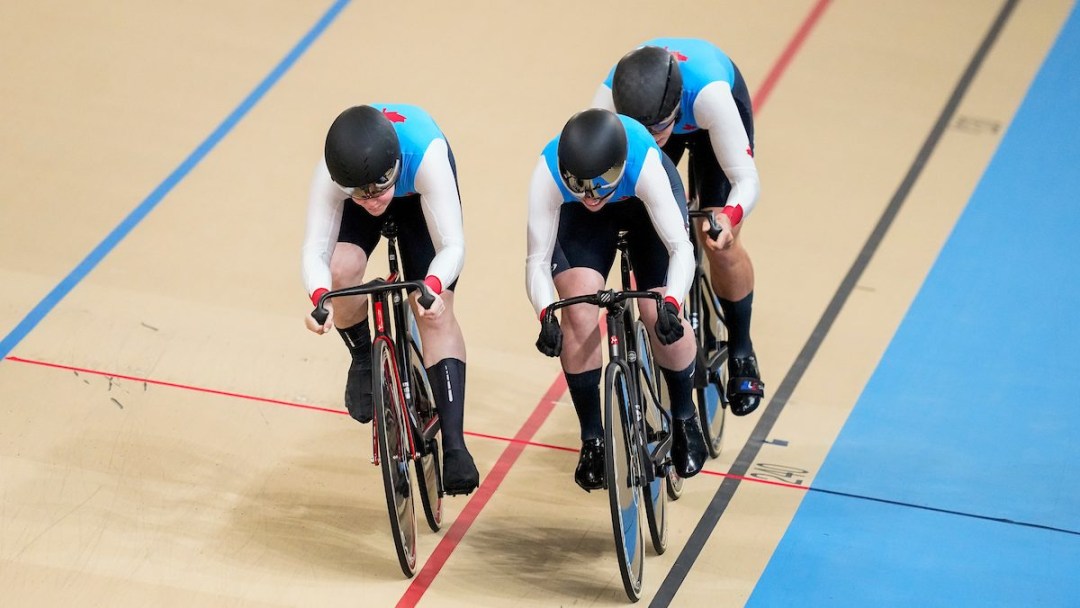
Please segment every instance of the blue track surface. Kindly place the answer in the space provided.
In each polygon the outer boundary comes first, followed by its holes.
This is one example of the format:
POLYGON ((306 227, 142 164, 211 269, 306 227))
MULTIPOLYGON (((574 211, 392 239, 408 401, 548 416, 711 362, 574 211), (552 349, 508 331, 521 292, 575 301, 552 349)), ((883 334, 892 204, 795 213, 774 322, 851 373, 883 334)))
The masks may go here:
POLYGON ((1080 76, 1080 12, 1074 9, 960 220, 839 437, 751 597, 750 604, 768 606, 1080 605, 1080 388, 1080 76))

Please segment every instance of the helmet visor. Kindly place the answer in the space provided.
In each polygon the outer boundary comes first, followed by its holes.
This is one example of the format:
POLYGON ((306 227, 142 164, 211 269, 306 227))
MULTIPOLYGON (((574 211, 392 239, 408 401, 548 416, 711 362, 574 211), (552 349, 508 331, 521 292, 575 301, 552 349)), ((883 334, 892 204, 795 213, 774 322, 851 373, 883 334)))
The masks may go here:
POLYGON ((340 190, 350 197, 356 199, 370 199, 375 198, 393 186, 396 182, 400 172, 401 160, 397 159, 392 167, 388 170, 376 181, 365 185, 350 187, 335 183, 340 190))
POLYGON ((659 134, 676 122, 681 118, 681 104, 677 104, 673 112, 665 119, 653 125, 647 125, 646 128, 652 134, 659 134))
POLYGON ((579 200, 586 198, 595 199, 603 199, 613 194, 624 174, 626 164, 625 161, 615 166, 598 176, 590 179, 581 179, 564 170, 561 173, 564 183, 573 196, 579 200))

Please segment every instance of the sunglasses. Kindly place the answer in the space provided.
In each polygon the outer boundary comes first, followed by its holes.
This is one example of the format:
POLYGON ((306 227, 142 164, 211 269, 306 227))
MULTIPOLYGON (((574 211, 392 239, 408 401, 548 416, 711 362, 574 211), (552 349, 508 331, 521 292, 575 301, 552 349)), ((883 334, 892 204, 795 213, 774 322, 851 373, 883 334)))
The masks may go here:
POLYGON ((668 118, 658 123, 646 127, 649 132, 653 134, 659 134, 676 122, 681 118, 681 104, 679 104, 668 118))
POLYGON ((401 162, 399 158, 390 169, 386 172, 376 181, 362 186, 348 187, 336 184, 339 189, 351 198, 365 200, 375 198, 390 188, 396 183, 400 170, 401 162))
POLYGON ((625 161, 613 167, 596 177, 589 179, 578 178, 566 171, 561 172, 564 182, 570 192, 579 200, 586 198, 595 199, 602 199, 608 197, 614 192, 622 178, 626 165, 625 161))

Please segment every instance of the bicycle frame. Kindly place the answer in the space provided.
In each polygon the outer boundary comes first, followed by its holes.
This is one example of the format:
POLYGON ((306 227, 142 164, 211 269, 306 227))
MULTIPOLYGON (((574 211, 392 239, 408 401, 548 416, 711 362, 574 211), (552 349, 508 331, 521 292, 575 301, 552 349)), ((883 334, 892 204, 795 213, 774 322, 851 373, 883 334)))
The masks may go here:
POLYGON ((441 427, 422 360, 418 332, 414 332, 415 322, 407 302, 409 292, 419 290, 419 305, 429 308, 435 300, 422 281, 404 281, 398 268, 397 226, 388 218, 381 228, 389 253, 390 273, 387 279, 378 279, 353 287, 332 291, 322 295, 312 316, 320 324, 325 323, 328 315, 325 304, 328 299, 336 297, 370 295, 374 332, 371 349, 373 402, 375 407, 372 428, 372 464, 381 468, 392 534, 402 572, 409 578, 416 573, 416 520, 411 479, 415 477, 428 526, 436 532, 441 528, 443 491, 439 463, 439 450, 435 436, 441 427))
MULTIPOLYGON (((412 331, 413 320, 404 293, 421 290, 420 305, 429 305, 432 298, 421 281, 404 281, 400 274, 396 224, 389 220, 382 228, 382 234, 387 240, 389 274, 386 279, 376 279, 358 286, 331 291, 322 296, 313 314, 318 322, 320 313, 324 321, 326 313, 324 303, 332 298, 359 295, 370 295, 374 334, 372 340, 373 352, 380 342, 387 342, 394 353, 395 372, 402 392, 402 403, 406 406, 405 416, 409 421, 412 432, 408 434, 410 459, 416 460, 425 454, 428 442, 436 436, 440 428, 438 415, 433 404, 421 404, 419 397, 423 392, 414 390, 414 381, 426 382, 427 378, 412 378, 409 373, 414 359, 422 362, 422 353, 419 343, 419 336, 412 331)), ((372 464, 379 465, 377 434, 373 424, 372 434, 373 448, 372 464)))

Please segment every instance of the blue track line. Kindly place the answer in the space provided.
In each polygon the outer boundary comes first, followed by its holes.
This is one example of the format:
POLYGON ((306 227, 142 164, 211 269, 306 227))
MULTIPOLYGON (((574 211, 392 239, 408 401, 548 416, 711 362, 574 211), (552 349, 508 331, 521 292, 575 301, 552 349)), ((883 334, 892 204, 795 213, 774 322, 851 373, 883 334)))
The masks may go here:
POLYGON ((0 341, 0 360, 6 357, 71 290, 78 284, 148 215, 175 186, 190 173, 292 66, 338 16, 351 0, 336 0, 333 4, 281 61, 274 68, 192 153, 133 210, 65 277, 0 341))

